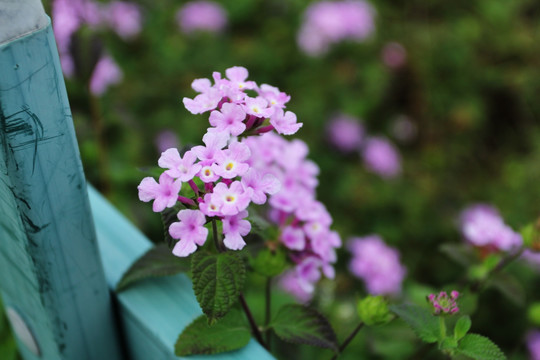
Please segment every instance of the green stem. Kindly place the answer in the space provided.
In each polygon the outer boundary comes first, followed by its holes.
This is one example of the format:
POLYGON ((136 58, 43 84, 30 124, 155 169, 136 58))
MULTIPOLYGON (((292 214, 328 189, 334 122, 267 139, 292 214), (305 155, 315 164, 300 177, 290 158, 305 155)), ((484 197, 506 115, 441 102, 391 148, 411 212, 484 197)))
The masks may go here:
POLYGON ((224 251, 224 250, 221 245, 217 229, 217 223, 215 218, 212 218, 212 223, 213 237, 214 243, 216 248, 220 253, 224 251))
POLYGON ((249 323, 254 335, 257 340, 262 346, 268 350, 269 350, 267 343, 263 340, 262 335, 258 327, 247 303, 242 293, 240 293, 239 298, 242 307, 248 319, 249 323))
POLYGON ((339 352, 333 356, 331 360, 334 360, 338 358, 338 357, 345 349, 354 338, 364 325, 365 324, 361 321, 346 339, 339 348, 339 352))
POLYGON ((439 316, 440 335, 439 344, 443 342, 446 337, 446 326, 444 316, 439 316))
POLYGON ((506 257, 502 258, 496 266, 488 273, 486 277, 481 280, 475 282, 471 284, 470 288, 473 293, 481 291, 483 287, 484 287, 491 277, 501 271, 512 262, 517 259, 524 253, 525 247, 521 247, 518 251, 506 257))

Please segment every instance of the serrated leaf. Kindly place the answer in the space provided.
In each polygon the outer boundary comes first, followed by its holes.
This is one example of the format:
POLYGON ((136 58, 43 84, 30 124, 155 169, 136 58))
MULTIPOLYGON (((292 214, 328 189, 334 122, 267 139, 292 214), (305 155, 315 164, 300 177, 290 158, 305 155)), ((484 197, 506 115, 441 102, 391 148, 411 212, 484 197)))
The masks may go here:
POLYGON ((471 320, 469 316, 463 316, 458 319, 458 320, 455 325, 454 330, 454 338, 455 340, 459 340, 465 336, 470 329, 471 327, 471 320))
POLYGON ((440 349, 443 350, 451 350, 455 349, 458 345, 458 344, 457 340, 451 337, 447 337, 441 342, 440 349))
POLYGON ((394 305, 390 306, 390 310, 403 319, 424 342, 431 343, 437 342, 440 336, 440 332, 438 319, 428 310, 417 305, 411 304, 402 304, 398 305, 394 305))
POLYGON ((242 313, 237 310, 231 310, 227 315, 214 325, 208 325, 206 316, 202 315, 189 324, 179 336, 175 346, 175 354, 178 356, 185 356, 197 354, 215 354, 239 349, 247 345, 251 339, 251 335, 249 327, 246 323, 242 313))
POLYGON ((489 280, 488 285, 496 289, 509 300, 515 304, 519 306, 524 306, 526 302, 526 296, 525 291, 521 283, 514 277, 506 273, 495 273, 489 280))
POLYGON ((459 354, 462 354, 468 356, 477 360, 505 360, 506 357, 496 344, 486 337, 476 334, 468 334, 462 338, 456 350, 459 354))
POLYGON ((255 272, 267 277, 272 277, 281 274, 287 265, 285 253, 280 250, 273 252, 268 249, 264 249, 259 251, 256 257, 251 259, 250 264, 253 268, 255 272))
POLYGON ((177 241, 176 239, 173 239, 169 233, 169 228, 172 223, 179 221, 177 215, 179 211, 184 208, 179 204, 177 204, 171 208, 167 208, 161 212, 161 218, 163 226, 164 236, 164 241, 171 249, 177 241))
POLYGON ((208 322, 214 322, 227 314, 227 313, 237 300, 245 280, 245 266, 241 257, 234 253, 228 252, 217 254, 211 254, 203 252, 196 252, 192 259, 192 272, 193 288, 197 299, 201 308, 208 318, 208 322))
POLYGON ((166 244, 160 244, 149 250, 142 256, 126 271, 117 285, 116 290, 118 292, 122 291, 137 282, 144 279, 174 275, 183 272, 189 271, 190 267, 190 261, 185 258, 179 258, 173 255, 166 244))
POLYGON ((298 344, 304 344, 331 349, 336 353, 338 350, 337 338, 334 331, 326 318, 316 310, 302 305, 294 304, 290 304, 282 306, 270 325, 273 329, 278 337, 285 341, 298 344))

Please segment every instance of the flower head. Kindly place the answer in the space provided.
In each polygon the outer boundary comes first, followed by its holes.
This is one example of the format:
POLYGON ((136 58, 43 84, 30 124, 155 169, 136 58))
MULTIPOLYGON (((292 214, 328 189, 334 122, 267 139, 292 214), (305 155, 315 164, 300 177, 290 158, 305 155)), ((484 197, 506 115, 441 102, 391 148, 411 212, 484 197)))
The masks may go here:
POLYGON ((246 209, 250 201, 250 193, 245 191, 239 181, 234 181, 229 187, 222 182, 217 184, 212 195, 212 202, 215 202, 219 206, 219 210, 222 215, 228 216, 235 215, 246 209))
POLYGON ((201 169, 201 164, 195 164, 196 156, 192 151, 187 151, 182 158, 176 148, 171 148, 163 152, 158 162, 159 167, 169 169, 164 172, 174 178, 180 179, 183 183, 193 179, 193 178, 201 169))
POLYGON ((331 120, 327 128, 329 142, 342 152, 351 152, 360 149, 364 136, 364 130, 358 119, 344 115, 339 115, 331 120))
POLYGON ((436 295, 432 294, 428 295, 428 301, 433 305, 435 314, 441 314, 439 313, 448 314, 453 314, 458 313, 459 309, 457 305, 457 300, 459 296, 459 292, 455 291, 451 292, 450 296, 445 292, 443 291, 436 295))
POLYGON ((384 178, 392 178, 398 176, 401 172, 401 159, 398 150, 394 147, 390 141, 382 137, 373 137, 367 139, 362 150, 362 155, 366 168, 370 171, 384 178))
POLYGON ((246 114, 242 107, 239 105, 231 103, 224 103, 222 106, 220 111, 216 110, 212 111, 210 115, 209 121, 212 126, 214 126, 216 131, 223 132, 227 133, 233 136, 237 136, 241 134, 246 128, 246 124, 242 121, 246 118, 246 114))
POLYGON ((109 86, 116 84, 122 81, 123 75, 122 70, 118 66, 114 60, 109 56, 104 56, 99 60, 94 69, 92 76, 90 80, 90 89, 92 93, 98 95, 102 95, 107 90, 109 86))
POLYGON ((211 1, 200 1, 192 1, 187 3, 177 12, 176 17, 180 29, 185 33, 191 33, 195 31, 206 31, 216 33, 224 29, 227 24, 227 16, 225 11, 222 6, 215 2, 211 1))
POLYGON ((248 212, 244 210, 233 216, 228 216, 224 217, 223 222, 224 245, 228 248, 232 250, 241 250, 246 244, 242 237, 246 235, 250 232, 251 228, 250 222, 244 219, 248 216, 248 212))

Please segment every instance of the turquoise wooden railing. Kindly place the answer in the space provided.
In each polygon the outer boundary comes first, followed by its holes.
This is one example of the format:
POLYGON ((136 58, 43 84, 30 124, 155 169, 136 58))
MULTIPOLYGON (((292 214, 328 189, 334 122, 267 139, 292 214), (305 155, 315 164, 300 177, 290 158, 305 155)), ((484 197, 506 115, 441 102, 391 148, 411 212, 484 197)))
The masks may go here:
MULTIPOLYGON (((151 246, 150 242, 97 192, 90 188, 88 192, 81 164, 66 92, 50 21, 38 12, 31 28, 20 30, 23 36, 8 34, 0 28, 0 292, 23 359, 174 359, 174 343, 181 330, 201 313, 192 290, 190 280, 184 275, 146 281, 120 294, 115 294, 113 290, 124 271, 151 246)), ((212 357, 200 356, 196 359, 272 359, 253 339, 245 349, 212 357)), ((16 22, 21 13, 13 13, 7 21, 16 22)), ((5 14, 0 3, 0 20, 5 14)))

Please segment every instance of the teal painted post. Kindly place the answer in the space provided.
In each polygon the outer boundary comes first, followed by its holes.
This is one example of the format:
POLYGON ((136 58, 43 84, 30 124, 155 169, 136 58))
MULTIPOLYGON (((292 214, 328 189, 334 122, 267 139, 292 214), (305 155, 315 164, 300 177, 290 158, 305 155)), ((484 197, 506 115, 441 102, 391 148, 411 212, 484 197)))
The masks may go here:
POLYGON ((67 97, 50 21, 46 27, 9 42, 0 45, 0 285, 2 298, 12 317, 12 324, 18 334, 19 347, 25 359, 122 359, 113 317, 110 298, 97 246, 94 226, 67 97), (32 345, 31 337, 35 338, 36 346, 32 345))

